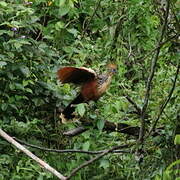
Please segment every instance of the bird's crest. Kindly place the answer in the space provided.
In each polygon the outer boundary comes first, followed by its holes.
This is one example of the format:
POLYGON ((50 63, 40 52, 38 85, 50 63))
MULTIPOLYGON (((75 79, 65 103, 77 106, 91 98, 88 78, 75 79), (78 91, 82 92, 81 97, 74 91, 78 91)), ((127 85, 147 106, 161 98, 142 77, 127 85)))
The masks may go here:
POLYGON ((108 69, 117 69, 117 65, 115 64, 109 64, 107 65, 108 69))

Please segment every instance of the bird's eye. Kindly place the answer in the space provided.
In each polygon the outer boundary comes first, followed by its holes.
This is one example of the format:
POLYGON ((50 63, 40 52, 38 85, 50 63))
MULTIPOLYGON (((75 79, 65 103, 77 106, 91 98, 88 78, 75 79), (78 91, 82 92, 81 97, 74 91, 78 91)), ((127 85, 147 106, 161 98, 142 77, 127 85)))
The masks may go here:
POLYGON ((112 69, 112 72, 115 72, 113 73, 117 72, 117 69, 112 69))

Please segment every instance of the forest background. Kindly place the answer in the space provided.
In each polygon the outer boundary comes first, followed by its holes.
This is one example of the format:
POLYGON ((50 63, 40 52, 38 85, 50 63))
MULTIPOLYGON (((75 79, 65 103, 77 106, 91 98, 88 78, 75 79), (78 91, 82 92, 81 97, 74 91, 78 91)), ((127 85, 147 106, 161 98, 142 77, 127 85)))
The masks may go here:
MULTIPOLYGON (((22 144, 26 145, 28 149, 64 175, 76 180, 84 179, 110 179, 114 180, 125 179, 179 179, 180 152, 178 150, 180 142, 180 102, 179 59, 179 34, 180 30, 179 17, 180 3, 176 0, 95 0, 34 0, 30 1, 16 0, 0 0, 0 128, 22 144), (78 105, 76 109, 77 114, 80 118, 79 123, 75 122, 62 125, 59 114, 77 94, 78 90, 71 85, 67 84, 62 85, 57 79, 56 73, 59 68, 65 66, 86 67, 91 68, 99 72, 104 72, 108 63, 117 63, 118 71, 114 78, 108 91, 97 103, 83 104, 78 105), (88 161, 86 168, 81 168, 73 175, 73 169, 88 161), (71 151, 61 153, 50 151, 44 148, 64 150, 70 149, 71 151), (101 151, 99 155, 90 154, 90 151, 101 151), (72 135, 72 129, 82 131, 72 135), (34 148, 27 144, 35 145, 39 147, 34 148), (74 150, 80 150, 79 154, 74 150)), ((34 161, 1 137, 0 142, 0 180, 58 179, 49 172, 40 167, 38 163, 34 161)))

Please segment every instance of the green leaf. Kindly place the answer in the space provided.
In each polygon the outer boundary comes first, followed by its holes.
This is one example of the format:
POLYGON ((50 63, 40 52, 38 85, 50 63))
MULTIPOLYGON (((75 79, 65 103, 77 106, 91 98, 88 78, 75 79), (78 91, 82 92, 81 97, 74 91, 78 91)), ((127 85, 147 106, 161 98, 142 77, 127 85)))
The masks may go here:
POLYGON ((29 88, 25 88, 25 91, 30 93, 33 94, 33 91, 29 88))
POLYGON ((79 35, 78 34, 78 31, 74 28, 70 28, 72 29, 67 29, 67 31, 75 36, 79 35))
POLYGON ((3 61, 0 61, 0 68, 1 68, 6 65, 7 65, 7 63, 3 61))
POLYGON ((11 107, 16 110, 18 110, 18 108, 13 104, 9 104, 10 106, 11 107))
POLYGON ((81 104, 78 104, 76 109, 77 109, 78 114, 82 117, 84 115, 85 111, 85 106, 82 102, 81 104))
POLYGON ((20 90, 24 90, 24 86, 23 85, 19 83, 16 83, 14 84, 16 89, 20 90))
POLYGON ((21 65, 20 70, 25 77, 29 77, 30 75, 30 71, 28 67, 26 66, 22 66, 21 65))
POLYGON ((3 111, 7 111, 6 110, 8 106, 8 104, 4 103, 2 105, 1 103, 1 108, 3 111))
POLYGON ((104 128, 104 124, 105 124, 104 120, 101 119, 97 121, 97 126, 99 130, 102 130, 104 128))
POLYGON ((23 45, 21 43, 17 42, 15 42, 14 45, 16 49, 18 49, 23 45))
POLYGON ((67 14, 69 12, 70 8, 69 6, 65 5, 64 5, 60 7, 59 10, 59 16, 63 16, 67 14))
POLYGON ((69 1, 68 5, 72 8, 74 8, 74 4, 73 0, 69 0, 68 3, 69 1))
POLYGON ((180 134, 178 134, 175 136, 174 143, 176 145, 180 145, 180 134))
POLYGON ((66 0, 60 0, 59 2, 59 6, 63 6, 65 4, 66 0))
POLYGON ((64 27, 64 23, 60 21, 61 22, 57 22, 55 25, 55 29, 58 30, 65 28, 64 27))
POLYGON ((88 151, 90 146, 90 142, 88 141, 84 143, 83 146, 83 150, 88 151))
POLYGON ((24 87, 28 85, 29 83, 29 81, 23 80, 23 83, 22 83, 24 87))
POLYGON ((102 159, 100 163, 100 166, 98 167, 101 167, 105 169, 107 169, 109 166, 110 165, 108 160, 104 159, 102 159))
POLYGON ((7 7, 7 3, 3 1, 1 3, 0 1, 0 6, 3 7, 7 7))
POLYGON ((174 166, 178 164, 180 164, 180 159, 177 160, 170 164, 167 168, 168 171, 174 166))
POLYGON ((0 36, 4 34, 6 34, 10 36, 13 36, 14 33, 11 31, 4 30, 0 30, 0 36))

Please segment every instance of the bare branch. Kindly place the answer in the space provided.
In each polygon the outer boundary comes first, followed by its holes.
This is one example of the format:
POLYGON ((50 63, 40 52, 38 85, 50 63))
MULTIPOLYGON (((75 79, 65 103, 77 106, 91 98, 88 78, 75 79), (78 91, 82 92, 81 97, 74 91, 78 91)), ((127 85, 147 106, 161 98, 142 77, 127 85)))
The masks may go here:
POLYGON ((86 128, 81 126, 76 128, 75 128, 67 131, 63 133, 63 135, 71 137, 78 135, 86 131, 87 130, 89 129, 86 128))
POLYGON ((170 37, 163 42, 160 43, 159 46, 156 47, 147 54, 146 53, 146 57, 145 55, 141 60, 140 58, 141 63, 143 61, 153 53, 159 48, 161 48, 168 42, 173 39, 177 38, 178 36, 179 35, 175 35, 171 37, 170 37))
POLYGON ((64 176, 53 168, 48 164, 36 156, 23 146, 16 141, 10 136, 1 129, 0 130, 0 136, 1 136, 10 143, 14 145, 17 148, 23 152, 28 156, 38 163, 41 166, 50 172, 57 177, 62 180, 66 180, 66 177, 64 176))
POLYGON ((100 5, 101 1, 102 0, 99 0, 96 5, 94 9, 94 11, 87 24, 84 29, 82 33, 82 38, 83 38, 86 31, 89 25, 93 18, 96 13, 96 12, 100 5))
POLYGON ((176 83, 180 69, 180 64, 178 64, 177 69, 175 75, 174 81, 171 89, 168 96, 167 97, 164 103, 160 108, 159 113, 153 125, 148 134, 149 135, 154 131, 158 121, 159 121, 160 118, 163 112, 166 107, 166 106, 170 100, 176 85, 176 83))
MULTIPOLYGON (((93 151, 77 150, 71 149, 61 150, 57 149, 53 149, 42 147, 36 145, 30 144, 21 140, 17 138, 13 137, 13 139, 14 139, 22 144, 23 144, 30 147, 45 151, 53 152, 62 153, 77 153, 92 154, 99 154, 105 152, 106 150, 93 151)), ((110 153, 130 153, 130 151, 119 150, 115 150, 110 153)))
MULTIPOLYGON (((105 120, 105 122, 103 130, 111 132, 117 132, 126 134, 130 135, 135 136, 137 137, 140 129, 140 127, 136 126, 131 126, 127 124, 123 123, 116 123, 105 120)), ((85 127, 81 127, 83 126, 79 127, 78 127, 74 129, 71 129, 63 133, 63 135, 72 137, 80 134, 86 131, 87 130, 89 130, 85 127)), ((86 126, 86 125, 91 126, 93 125, 93 122, 91 121, 88 122, 87 120, 81 120, 82 124, 86 126)))
POLYGON ((168 18, 169 12, 169 1, 171 0, 167 0, 166 12, 165 13, 165 18, 161 33, 160 38, 158 43, 156 52, 153 59, 152 60, 151 68, 147 83, 146 94, 145 93, 144 103, 142 108, 141 119, 141 125, 139 135, 139 142, 142 144, 144 140, 145 128, 145 117, 149 101, 150 94, 152 81, 155 73, 156 64, 158 60, 159 55, 161 47, 161 44, 163 40, 167 25, 168 18))
POLYGON ((111 152, 117 149, 130 147, 131 146, 135 144, 133 143, 131 144, 129 144, 116 146, 108 150, 106 150, 102 153, 87 161, 82 164, 73 170, 72 171, 70 174, 67 178, 68 179, 69 179, 73 176, 81 169, 85 167, 99 159, 111 152))
POLYGON ((125 97, 129 102, 130 103, 133 105, 137 113, 137 114, 141 115, 141 108, 139 107, 138 106, 129 96, 130 95, 124 94, 125 97))

